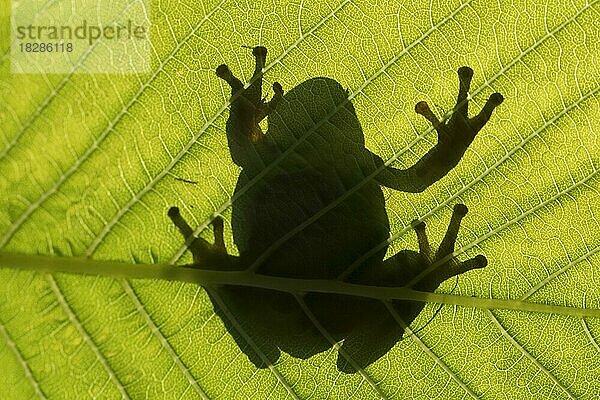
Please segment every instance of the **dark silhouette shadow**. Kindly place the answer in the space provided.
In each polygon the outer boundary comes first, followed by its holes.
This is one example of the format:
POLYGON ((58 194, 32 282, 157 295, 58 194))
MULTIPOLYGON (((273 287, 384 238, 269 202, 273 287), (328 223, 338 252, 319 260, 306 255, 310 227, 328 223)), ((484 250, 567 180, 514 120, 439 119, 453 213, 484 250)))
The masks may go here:
MULTIPOLYGON (((492 94, 478 116, 467 117, 467 96, 473 72, 469 67, 458 68, 459 91, 453 115, 448 121, 439 121, 425 102, 417 103, 415 110, 431 122, 438 133, 438 143, 412 167, 402 170, 384 166, 383 160, 365 148, 363 132, 347 92, 335 80, 320 77, 305 81, 285 94, 279 83, 273 84, 274 97, 268 103, 262 99, 262 72, 266 58, 266 47, 255 47, 252 52, 256 61, 254 75, 248 88, 223 64, 215 72, 230 85, 232 93, 231 107, 226 129, 231 158, 242 169, 235 189, 239 196, 233 204, 232 227, 239 258, 226 253, 223 237, 223 221, 218 217, 213 223, 214 245, 201 238, 190 239, 194 232, 174 206, 167 213, 190 245, 195 268, 234 270, 291 278, 340 279, 357 284, 383 286, 409 286, 417 290, 432 292, 445 280, 472 269, 486 267, 487 261, 483 255, 461 262, 452 256, 461 220, 467 213, 467 206, 456 205, 446 234, 438 250, 433 252, 428 242, 424 222, 413 224, 419 243, 419 252, 405 250, 383 261, 387 246, 364 258, 389 237, 389 223, 381 185, 407 192, 420 192, 447 174, 459 161, 477 134, 503 99, 499 93, 492 94), (433 264, 440 265, 417 281, 411 281, 433 264), (258 123, 268 116, 268 131, 264 134, 258 123)), ((250 287, 223 286, 213 290, 211 297, 215 309, 240 347, 255 365, 264 367, 277 361, 280 351, 304 359, 330 348, 332 340, 343 343, 338 362, 339 370, 350 373, 367 366, 385 354, 402 336, 404 330, 381 301, 366 298, 318 293, 294 294, 250 287), (263 357, 248 343, 238 328, 250 338, 263 357)), ((408 326, 425 306, 421 302, 393 301, 391 306, 408 326)))

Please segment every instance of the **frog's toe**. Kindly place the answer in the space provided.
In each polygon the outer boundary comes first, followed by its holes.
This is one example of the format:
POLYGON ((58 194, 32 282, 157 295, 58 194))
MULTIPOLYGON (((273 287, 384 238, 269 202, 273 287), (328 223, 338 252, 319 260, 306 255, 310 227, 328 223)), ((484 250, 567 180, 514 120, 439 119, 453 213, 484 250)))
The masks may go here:
POLYGON ((216 216, 211 223, 213 227, 214 242, 214 246, 216 250, 222 253, 226 253, 226 250, 224 242, 224 223, 222 217, 216 216))
POLYGON ((419 101, 415 106, 415 111, 416 113, 421 115, 431 122, 431 123, 436 129, 441 126, 441 122, 440 121, 430 108, 427 102, 423 101, 419 101))
POLYGON ((486 102, 479 114, 469 120, 469 125, 472 130, 474 135, 481 130, 490 119, 495 108, 504 102, 504 98, 501 94, 496 92, 491 95, 486 102))
POLYGON ((457 259, 454 255, 454 249, 461 221, 468 212, 468 208, 463 204, 458 204, 454 206, 453 214, 446 234, 440 246, 436 255, 436 260, 444 260, 449 259, 445 263, 444 279, 461 274, 470 270, 482 268, 486 267, 488 263, 487 258, 481 254, 475 257, 462 262, 457 259))
POLYGON ((263 61, 263 64, 266 59, 267 52, 267 48, 263 46, 256 46, 252 49, 252 53, 254 57, 263 61))
POLYGON ((271 100, 267 102, 263 101, 259 108, 257 115, 257 121, 261 121, 272 112, 274 111, 277 105, 283 97, 284 90, 279 82, 274 82, 272 86, 274 94, 271 100))
POLYGON ((473 75, 473 71, 470 67, 466 66, 461 66, 457 71, 459 79, 459 91, 454 109, 454 113, 453 118, 455 119, 459 116, 462 120, 466 120, 468 117, 468 92, 470 88, 471 82, 473 75))
POLYGON ((483 255, 478 255, 473 259, 479 267, 480 268, 486 267, 488 265, 488 261, 486 257, 483 255))
POLYGON ((276 106, 283 97, 284 91, 280 83, 278 82, 274 82, 272 86, 274 93, 274 94, 271 100, 266 104, 268 111, 268 113, 272 112, 275 108, 276 106))
POLYGON ((488 100, 493 106, 497 106, 501 104, 504 100, 504 98, 501 94, 496 92, 497 93, 493 93, 488 100))
POLYGON ((263 70, 265 66, 266 62, 267 49, 263 46, 256 46, 252 48, 252 53, 255 58, 255 69, 253 75, 253 81, 251 86, 255 84, 259 85, 262 78, 263 70))
POLYGON ((180 232, 184 239, 184 240, 188 240, 193 234, 193 230, 181 215, 178 207, 174 206, 170 207, 167 213, 168 217, 170 218, 172 222, 180 232))
POLYGON ((217 67, 215 71, 217 76, 225 81, 229 84, 231 88, 233 93, 237 92, 243 88, 242 82, 236 77, 235 77, 226 64, 222 64, 217 67))
POLYGON ((417 236, 419 248, 419 253, 425 260, 429 264, 433 261, 433 256, 426 232, 426 226, 425 221, 413 220, 411 224, 417 236))
POLYGON ((473 74, 473 69, 467 66, 463 66, 459 68, 458 68, 457 72, 460 80, 469 80, 472 78, 473 74))
POLYGON ((179 216, 180 214, 179 208, 175 206, 171 207, 170 207, 167 213, 167 215, 171 218, 179 216))
POLYGON ((272 87, 275 94, 274 97, 277 96, 283 97, 284 91, 280 83, 278 82, 274 82, 272 87))
POLYGON ((441 258, 449 255, 454 252, 455 245, 460 227, 461 222, 468 212, 467 206, 463 204, 456 204, 453 209, 453 213, 446 233, 438 249, 437 258, 441 258))
POLYGON ((228 77, 232 75, 232 74, 230 70, 226 64, 220 64, 216 69, 216 75, 221 78, 225 80, 227 80, 228 77))
POLYGON ((459 274, 475 269, 485 268, 488 264, 488 261, 486 257, 482 255, 477 255, 477 256, 468 260, 464 261, 459 264, 457 274, 459 274))

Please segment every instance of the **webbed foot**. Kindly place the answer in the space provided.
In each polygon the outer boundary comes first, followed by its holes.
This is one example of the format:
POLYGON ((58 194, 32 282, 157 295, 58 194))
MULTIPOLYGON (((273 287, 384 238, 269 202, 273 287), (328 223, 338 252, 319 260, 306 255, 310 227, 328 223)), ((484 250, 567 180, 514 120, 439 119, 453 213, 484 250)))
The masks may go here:
POLYGON ((437 287, 440 283, 449 278, 474 269, 483 268, 488 264, 486 257, 482 255, 478 255, 475 257, 461 262, 453 255, 456 241, 461 221, 468 212, 468 208, 463 204, 458 204, 454 206, 452 217, 446 233, 438 249, 435 253, 432 252, 426 233, 426 226, 425 222, 415 222, 414 227, 417 236, 419 247, 419 253, 425 263, 426 268, 437 264, 436 268, 423 278, 421 286, 425 285, 437 287))
POLYGON ((450 146, 458 144, 457 148, 466 148, 473 140, 477 134, 489 120, 494 109, 504 101, 504 97, 499 93, 495 93, 490 96, 479 114, 472 118, 468 118, 468 102, 467 95, 470 87, 473 71, 470 67, 464 66, 459 68, 457 72, 459 79, 459 91, 453 113, 449 120, 444 122, 440 121, 425 101, 418 102, 415 106, 415 112, 421 115, 431 122, 438 134, 438 143, 446 143, 450 146))
POLYGON ((227 82, 231 88, 232 92, 232 112, 237 113, 237 117, 244 121, 247 124, 258 129, 250 129, 250 132, 256 134, 255 130, 259 130, 258 125, 267 115, 273 111, 283 96, 283 87, 276 81, 272 86, 274 94, 271 100, 267 102, 262 97, 262 85, 263 71, 266 61, 267 49, 262 46, 257 46, 252 49, 252 53, 255 59, 255 69, 249 85, 245 90, 242 81, 234 76, 226 64, 222 64, 216 68, 216 75, 227 82))
POLYGON ((218 216, 214 218, 212 222, 214 238, 214 244, 211 244, 204 239, 195 237, 193 230, 181 215, 178 207, 171 207, 167 213, 168 216, 181 233, 191 252, 194 260, 193 267, 212 269, 216 267, 230 266, 234 265, 233 261, 234 257, 228 255, 225 247, 223 235, 223 219, 218 216))

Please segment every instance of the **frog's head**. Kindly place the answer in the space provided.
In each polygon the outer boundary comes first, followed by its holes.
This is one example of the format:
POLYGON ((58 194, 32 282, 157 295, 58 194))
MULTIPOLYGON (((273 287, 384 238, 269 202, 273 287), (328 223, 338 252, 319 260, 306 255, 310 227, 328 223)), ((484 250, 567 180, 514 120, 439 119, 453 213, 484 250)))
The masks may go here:
POLYGON ((274 94, 271 100, 267 102, 262 96, 262 76, 266 58, 266 48, 258 46, 252 49, 256 62, 254 74, 246 86, 223 64, 216 69, 216 74, 231 86, 231 107, 226 129, 229 148, 233 161, 250 173, 260 171, 273 160, 275 155, 294 145, 298 141, 307 138, 311 141, 324 141, 330 143, 349 141, 364 146, 364 136, 353 106, 349 98, 349 92, 343 88, 341 84, 332 79, 323 77, 312 78, 301 83, 284 95, 281 85, 276 81, 272 86, 274 94), (268 116, 268 134, 263 133, 259 123, 268 116))
POLYGON ((304 81, 285 94, 273 113, 268 116, 268 134, 279 145, 285 149, 297 140, 312 137, 318 137, 326 143, 343 140, 349 140, 364 146, 364 135, 353 106, 349 98, 349 93, 340 83, 333 79, 325 77, 317 77, 304 81))

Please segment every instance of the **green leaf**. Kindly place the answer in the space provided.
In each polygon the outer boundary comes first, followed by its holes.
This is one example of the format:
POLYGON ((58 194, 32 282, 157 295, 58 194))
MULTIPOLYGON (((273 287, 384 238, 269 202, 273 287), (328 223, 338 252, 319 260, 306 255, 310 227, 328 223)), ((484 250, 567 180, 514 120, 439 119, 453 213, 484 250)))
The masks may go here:
MULTIPOLYGON (((79 74, 77 68, 70 74, 11 75, 9 23, 0 24, 0 330, 0 361, 3 373, 0 398, 318 398, 595 398, 600 392, 600 309, 599 137, 599 8, 596 1, 563 1, 541 5, 535 1, 365 2, 328 2, 154 2, 152 6, 152 73, 136 75, 79 74), (435 143, 435 134, 414 111, 415 102, 425 100, 443 115, 455 102, 456 68, 467 64, 475 70, 471 91, 473 110, 480 108, 491 93, 500 91, 506 99, 452 172, 421 194, 385 191, 392 236, 387 256, 418 246, 409 222, 416 218, 426 221, 433 241, 440 241, 455 203, 466 203, 470 210, 459 236, 457 250, 462 258, 485 254, 488 267, 461 276, 451 296, 452 280, 424 299, 428 303, 404 336, 384 357, 354 375, 336 370, 337 346, 305 360, 283 354, 275 366, 255 369, 214 311, 206 290, 194 283, 156 279, 124 279, 116 276, 145 276, 135 269, 190 263, 191 259, 165 212, 177 204, 205 239, 213 240, 208 226, 217 214, 229 222, 233 190, 239 171, 231 161, 225 135, 229 90, 214 74, 214 67, 226 62, 244 82, 250 78, 253 59, 239 46, 261 44, 269 48, 265 87, 278 80, 287 91, 308 78, 327 75, 348 88, 370 150, 400 169, 410 166, 435 143), (110 276, 81 276, 56 271, 86 272, 110 276)), ((224 231, 229 252, 236 252, 229 224, 224 231)), ((0 19, 8 21, 9 3, 1 3, 0 19)), ((236 316, 224 310, 235 326, 236 316)))

